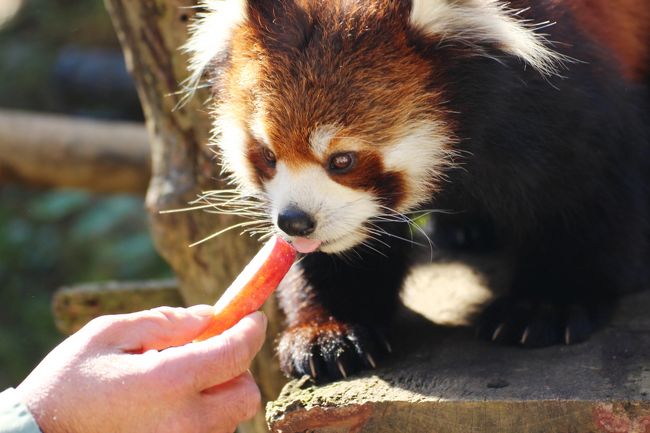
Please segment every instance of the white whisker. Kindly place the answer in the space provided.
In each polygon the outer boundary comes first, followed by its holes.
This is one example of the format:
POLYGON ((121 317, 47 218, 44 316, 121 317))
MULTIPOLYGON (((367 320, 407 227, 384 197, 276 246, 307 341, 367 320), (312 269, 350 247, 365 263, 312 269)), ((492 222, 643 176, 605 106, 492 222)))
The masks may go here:
POLYGON ((376 233, 378 232, 372 233, 371 229, 365 228, 364 229, 364 233, 367 237, 367 238, 376 242, 380 243, 388 248, 391 248, 391 245, 384 241, 379 238, 378 234, 383 234, 381 233, 376 233))
POLYGON ((377 228, 375 229, 365 228, 375 234, 388 236, 396 239, 404 241, 410 244, 422 247, 425 247, 425 245, 421 243, 417 242, 412 239, 409 239, 389 232, 373 223, 369 222, 372 226, 377 228))
MULTIPOLYGON (((390 212, 389 216, 399 218, 403 222, 407 223, 410 230, 414 229, 418 231, 426 240, 428 244, 430 251, 430 260, 433 260, 434 252, 434 246, 433 242, 429 236, 422 227, 406 215, 395 210, 387 206, 380 205, 379 207, 386 210, 390 212)), ((435 210, 428 210, 427 213, 433 213, 438 212, 435 210)), ((410 214, 416 214, 419 212, 415 211, 410 214)), ((379 218, 387 216, 383 214, 379 218)))
POLYGON ((190 248, 196 246, 209 240, 219 236, 224 233, 237 228, 259 224, 264 223, 260 221, 247 221, 245 222, 237 223, 212 234, 204 238, 189 245, 190 248))

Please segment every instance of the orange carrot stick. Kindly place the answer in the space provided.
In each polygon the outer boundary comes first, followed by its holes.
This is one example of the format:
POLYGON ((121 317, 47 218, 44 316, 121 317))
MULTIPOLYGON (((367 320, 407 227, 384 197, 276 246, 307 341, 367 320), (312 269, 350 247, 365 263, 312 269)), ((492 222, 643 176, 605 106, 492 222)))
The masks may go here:
POLYGON ((235 325, 245 316, 260 309, 263 304, 279 284, 293 264, 296 254, 295 249, 281 237, 275 235, 264 246, 238 276, 215 304, 213 317, 210 324, 194 341, 202 341, 213 336, 218 335, 235 325))

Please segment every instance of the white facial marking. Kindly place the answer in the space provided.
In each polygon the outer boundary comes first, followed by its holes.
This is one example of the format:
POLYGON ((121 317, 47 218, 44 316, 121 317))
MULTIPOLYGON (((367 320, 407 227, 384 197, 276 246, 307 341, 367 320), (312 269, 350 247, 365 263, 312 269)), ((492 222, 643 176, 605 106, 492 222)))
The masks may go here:
POLYGON ((456 40, 478 48, 482 42, 496 44, 505 51, 520 58, 544 74, 556 74, 567 58, 548 47, 547 41, 543 35, 536 31, 553 23, 545 22, 533 24, 518 18, 518 11, 510 9, 506 2, 494 0, 466 0, 462 1, 440 0, 412 0, 410 19, 412 25, 428 34, 440 36, 447 40, 456 40))
MULTIPOLYGON (((321 251, 331 253, 340 252, 355 246, 366 239, 363 226, 368 219, 385 212, 381 210, 376 197, 372 193, 347 187, 332 180, 321 166, 315 164, 299 169, 289 169, 281 159, 277 164, 275 176, 264 185, 272 208, 272 220, 276 223, 279 212, 292 205, 312 215, 316 221, 316 230, 309 238, 323 241, 321 251)), ((386 143, 379 147, 386 170, 403 173, 407 189, 404 199, 396 210, 402 212, 413 209, 430 199, 444 168, 453 164, 453 139, 446 135, 444 125, 435 121, 419 121, 408 125, 394 142, 386 143)), ((246 154, 246 132, 234 117, 224 111, 217 117, 216 128, 220 133, 222 164, 243 191, 256 192, 259 186, 253 181, 255 175, 246 154)), ((352 143, 358 142, 352 136, 345 139, 352 143)))
POLYGON ((206 12, 197 15, 197 19, 190 26, 190 36, 183 49, 191 55, 189 66, 190 76, 185 84, 187 89, 191 91, 195 90, 199 84, 205 70, 215 57, 225 50, 232 30, 246 20, 247 0, 204 0, 199 4, 205 8, 206 12))
POLYGON ((445 129, 442 122, 428 121, 422 121, 411 124, 403 130, 400 138, 384 147, 382 152, 384 165, 387 171, 395 171, 403 174, 407 185, 407 194, 397 210, 401 212, 412 209, 430 199, 434 188, 434 181, 439 180, 443 169, 453 164, 454 153, 451 146, 454 140, 444 133, 445 129))
POLYGON ((258 189, 256 185, 252 181, 255 177, 247 155, 247 138, 244 127, 233 115, 226 110, 222 110, 215 118, 213 134, 215 143, 219 146, 220 161, 222 166, 222 172, 227 172, 232 180, 244 191, 251 193, 258 189))
POLYGON ((254 116, 253 121, 250 126, 251 127, 251 131, 253 135, 256 139, 267 147, 271 148, 271 141, 269 136, 267 132, 266 126, 263 120, 263 117, 260 113, 254 116))
POLYGON ((273 179, 266 183, 266 190, 272 206, 272 218, 276 225, 279 212, 290 206, 295 206, 311 215, 316 221, 315 231, 308 237, 324 241, 319 250, 329 253, 343 251, 356 245, 363 241, 366 237, 361 227, 365 221, 379 213, 379 209, 371 193, 353 189, 342 185, 330 179, 323 168, 314 164, 297 170, 290 170, 283 162, 279 161, 276 167, 276 174, 273 179))
POLYGON ((317 157, 323 159, 327 154, 328 148, 331 141, 339 131, 339 128, 333 125, 323 125, 315 128, 311 133, 309 139, 309 143, 312 150, 317 157))

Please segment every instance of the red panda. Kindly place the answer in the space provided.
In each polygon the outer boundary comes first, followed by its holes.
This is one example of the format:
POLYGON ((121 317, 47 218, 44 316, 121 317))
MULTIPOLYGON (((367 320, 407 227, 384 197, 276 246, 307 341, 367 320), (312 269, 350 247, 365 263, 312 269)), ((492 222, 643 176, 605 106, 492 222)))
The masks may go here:
POLYGON ((512 0, 206 0, 187 47, 191 55, 191 86, 208 85, 212 88, 215 138, 224 167, 243 194, 257 197, 275 230, 306 254, 277 292, 289 324, 277 345, 282 368, 287 375, 308 375, 319 381, 336 379, 376 365, 390 349, 385 337, 414 248, 405 240, 409 213, 425 208, 447 211, 441 225, 477 220, 495 240, 494 245, 512 259, 514 272, 510 292, 487 307, 477 321, 479 336, 495 342, 530 347, 583 342, 604 318, 620 293, 647 286, 650 230, 648 113, 650 73, 650 3, 643 0, 512 0))

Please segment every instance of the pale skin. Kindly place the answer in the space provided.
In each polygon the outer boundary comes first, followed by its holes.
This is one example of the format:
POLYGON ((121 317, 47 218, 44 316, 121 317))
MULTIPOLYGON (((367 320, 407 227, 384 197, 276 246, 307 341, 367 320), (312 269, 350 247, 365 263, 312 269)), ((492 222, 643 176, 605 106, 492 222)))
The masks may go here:
POLYGON ((94 320, 54 349, 16 389, 33 414, 43 433, 185 433, 232 433, 240 422, 252 418, 260 406, 260 392, 248 369, 253 358, 260 349, 264 340, 267 321, 260 311, 247 316, 232 328, 218 336, 196 343, 191 342, 208 324, 213 309, 205 305, 185 309, 164 307, 132 314, 105 316, 94 320))

